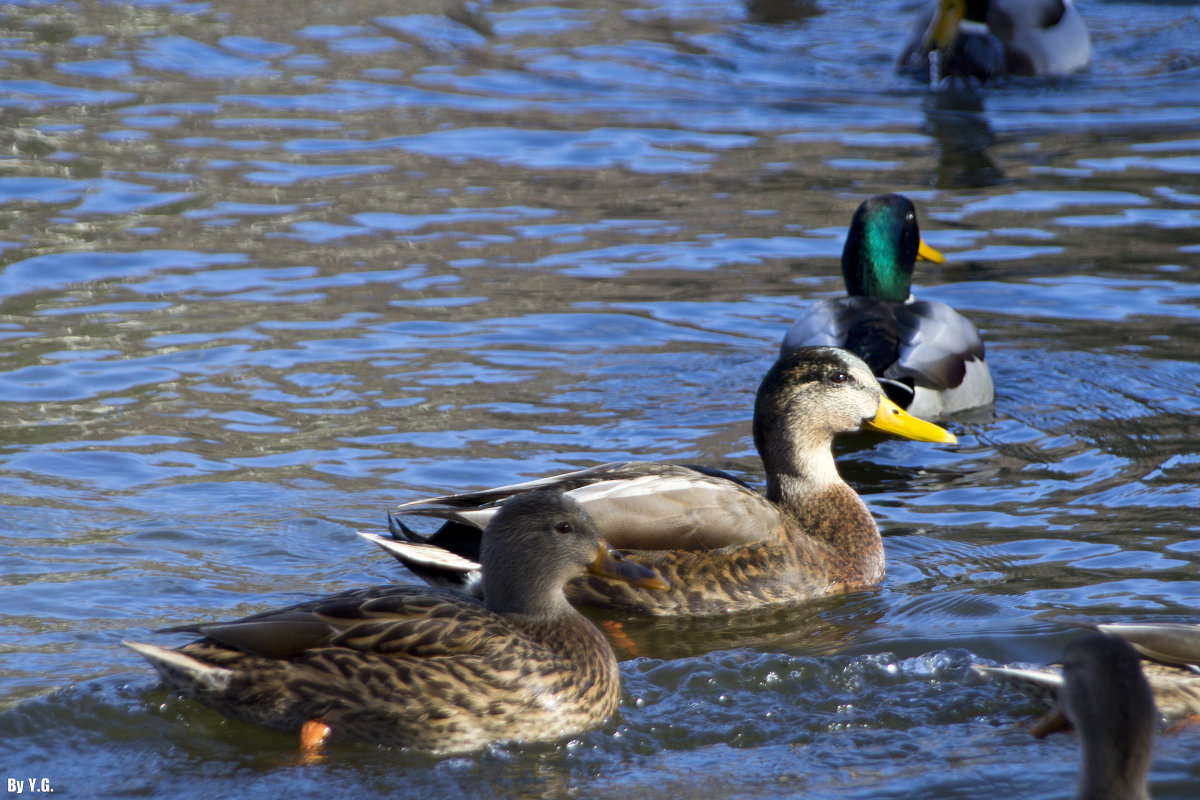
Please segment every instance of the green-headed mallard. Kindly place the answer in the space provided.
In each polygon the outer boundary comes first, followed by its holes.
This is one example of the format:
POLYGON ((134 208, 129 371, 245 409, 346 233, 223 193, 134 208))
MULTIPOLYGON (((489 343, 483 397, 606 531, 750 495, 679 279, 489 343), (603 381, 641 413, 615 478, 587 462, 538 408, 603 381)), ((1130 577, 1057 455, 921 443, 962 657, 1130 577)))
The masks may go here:
POLYGON ((870 428, 924 441, 955 442, 953 434, 907 414, 888 400, 865 362, 845 350, 824 348, 800 348, 781 357, 766 374, 756 396, 753 437, 766 471, 766 496, 721 473, 692 467, 641 462, 608 464, 513 486, 417 501, 400 506, 397 512, 449 519, 438 533, 423 539, 399 524, 392 527, 397 540, 372 538, 427 581, 469 590, 478 570, 471 550, 487 520, 515 493, 537 486, 556 485, 578 499, 591 514, 606 540, 619 542, 629 559, 654 569, 672 585, 668 591, 653 592, 597 576, 577 577, 566 586, 571 602, 653 616, 720 613, 799 601, 877 584, 884 575, 884 551, 877 526, 862 499, 839 477, 830 445, 835 434, 870 428))
POLYGON ((440 753, 474 750, 496 740, 551 740, 598 725, 617 710, 620 678, 614 652, 601 632, 569 604, 563 592, 564 582, 586 571, 636 583, 653 591, 666 585, 651 570, 625 561, 599 538, 595 524, 576 501, 551 488, 514 496, 489 522, 483 549, 485 601, 423 587, 389 585, 349 591, 239 620, 171 629, 202 634, 203 638, 175 650, 132 642, 126 643, 149 660, 170 687, 239 720, 322 738, 328 735, 440 753))
MULTIPOLYGON (((1069 722, 1080 736, 1081 760, 1076 800, 1147 800, 1147 778, 1151 762, 1153 737, 1159 716, 1156 706, 1157 692, 1144 674, 1137 650, 1121 637, 1102 633, 1091 633, 1069 644, 1064 652, 1061 673, 1054 673, 1053 684, 1045 684, 1039 674, 1034 680, 1038 687, 1052 689, 1057 698, 1057 723, 1049 728, 1035 728, 1035 733, 1042 735, 1069 722)), ((979 671, 1027 683, 1029 671, 978 667, 979 671)))
POLYGON ((917 258, 941 263, 945 258, 921 239, 913 204, 900 194, 882 194, 865 199, 854 214, 842 253, 842 271, 848 296, 814 302, 796 321, 783 338, 781 353, 803 346, 826 345, 847 348, 866 361, 893 401, 916 416, 934 418, 947 413, 990 404, 995 399, 992 380, 984 358, 984 346, 975 326, 944 302, 915 299, 911 293, 912 275, 917 258))
POLYGON ((1036 76, 1064 75, 1086 69, 1091 57, 1090 37, 1085 22, 1070 0, 934 0, 917 19, 898 60, 898 68, 937 80, 943 77, 969 77, 984 81, 1005 75, 1036 76))

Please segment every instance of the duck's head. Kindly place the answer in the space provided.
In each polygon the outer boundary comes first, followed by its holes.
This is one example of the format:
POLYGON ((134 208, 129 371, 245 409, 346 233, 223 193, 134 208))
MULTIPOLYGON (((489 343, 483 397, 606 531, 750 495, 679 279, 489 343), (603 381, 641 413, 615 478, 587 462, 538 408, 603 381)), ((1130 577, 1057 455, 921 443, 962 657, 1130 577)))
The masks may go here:
POLYGON ((1094 633, 1073 642, 1065 650, 1063 660, 1064 685, 1058 698, 1063 711, 1080 735, 1082 756, 1078 797, 1146 798, 1146 776, 1150 765, 1153 733, 1159 721, 1153 695, 1142 670, 1140 656, 1130 644, 1117 637, 1094 633))
POLYGON ((669 584, 654 571, 630 561, 602 540, 595 522, 578 502, 555 487, 546 487, 515 496, 505 501, 489 522, 482 537, 480 556, 485 604, 493 611, 541 617, 552 616, 567 607, 563 586, 570 579, 588 572, 620 580, 642 588, 667 589, 669 584))
POLYGON ((842 271, 848 294, 865 296, 895 302, 905 302, 910 295, 912 276, 916 259, 941 263, 946 260, 941 253, 925 244, 920 236, 914 205, 900 194, 881 194, 869 198, 860 205, 852 220, 842 254, 842 271))
POLYGON ((754 437, 768 474, 785 474, 793 471, 817 468, 816 460, 826 458, 834 435, 866 429, 884 432, 920 441, 955 443, 955 436, 938 426, 908 414, 888 399, 867 364, 857 356, 843 349, 831 347, 801 347, 782 355, 764 377, 757 393, 754 416, 754 437))

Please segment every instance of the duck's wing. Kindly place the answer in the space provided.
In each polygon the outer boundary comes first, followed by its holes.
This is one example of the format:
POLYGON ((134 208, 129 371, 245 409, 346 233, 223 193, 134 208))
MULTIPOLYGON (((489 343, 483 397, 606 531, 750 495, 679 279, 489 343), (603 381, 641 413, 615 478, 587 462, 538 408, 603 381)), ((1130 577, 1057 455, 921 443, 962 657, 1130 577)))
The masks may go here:
POLYGON ((807 346, 830 346, 841 347, 844 343, 847 320, 842 307, 845 301, 852 298, 843 297, 816 301, 808 305, 786 332, 780 346, 779 357, 795 349, 807 346))
POLYGON ((432 586, 482 599, 482 567, 478 560, 479 541, 483 532, 478 529, 465 526, 459 538, 464 540, 468 534, 473 533, 474 541, 468 542, 464 550, 472 551, 476 555, 470 556, 455 551, 433 541, 423 541, 407 527, 389 515, 389 524, 393 538, 359 531, 360 536, 385 550, 411 572, 432 586))
POLYGON ((918 13, 897 59, 896 65, 897 71, 925 80, 937 81, 949 77, 975 78, 985 82, 1008 72, 1008 60, 1004 43, 981 23, 960 22, 955 28, 952 40, 945 44, 944 50, 938 52, 935 31, 942 23, 938 0, 932 0, 918 13))
POLYGON ((856 324, 860 317, 871 313, 871 308, 881 302, 861 296, 844 296, 816 301, 808 305, 787 331, 781 343, 779 354, 781 356, 797 348, 811 346, 823 346, 844 347, 849 330, 856 324))
POLYGON ((1166 664, 1182 667, 1200 673, 1200 625, 1184 623, 1109 623, 1094 626, 1101 632, 1124 639, 1134 646, 1142 656, 1166 664))
POLYGON ((1091 55, 1090 37, 1085 21, 1070 0, 992 0, 988 7, 987 22, 988 30, 1001 40, 1005 48, 1008 73, 1020 75, 1045 75, 1066 74, 1084 69, 1088 65, 1091 55))
MULTIPOLYGON (((594 519, 602 537, 615 548, 633 550, 704 550, 759 541, 781 524, 779 508, 740 481, 718 471, 687 466, 646 462, 619 462, 495 489, 410 502, 395 509, 397 513, 436 517, 482 530, 505 498, 539 486, 557 485, 579 502, 594 519)), ((431 544, 443 545, 440 533, 426 540, 431 544)), ((456 553, 472 557, 458 547, 456 553)), ((462 529, 455 529, 456 536, 464 533, 462 529)))
POLYGON ((1013 685, 1025 693, 1049 703, 1056 702, 1058 692, 1065 683, 1060 669, 1048 667, 1041 668, 1035 667, 995 666, 973 665, 972 669, 981 676, 997 678, 1013 685))
MULTIPOLYGON (((962 386, 968 372, 968 365, 973 362, 984 363, 984 345, 974 324, 946 304, 937 301, 915 300, 897 307, 896 313, 901 341, 898 360, 885 371, 886 377, 897 379, 910 378, 923 385, 941 390, 955 389, 962 386)), ((991 389, 990 376, 987 389, 991 389)))
POLYGON ((903 73, 914 73, 925 78, 929 78, 929 31, 937 9, 937 0, 929 0, 918 12, 912 23, 908 34, 897 58, 896 70, 903 73))
POLYGON ((347 592, 234 621, 200 624, 169 629, 197 633, 224 647, 265 658, 286 659, 315 648, 338 647, 385 655, 407 655, 420 658, 484 652, 508 624, 473 600, 460 595, 402 586, 384 586, 347 592))
POLYGON ((1049 708, 1045 715, 1035 722, 1031 729, 1032 733, 1040 738, 1069 725, 1069 721, 1065 715, 1059 702, 1059 693, 1066 684, 1060 668, 1055 667, 1031 668, 1008 666, 993 667, 974 664, 973 669, 980 676, 996 678, 1013 685, 1024 693, 1046 704, 1049 708))

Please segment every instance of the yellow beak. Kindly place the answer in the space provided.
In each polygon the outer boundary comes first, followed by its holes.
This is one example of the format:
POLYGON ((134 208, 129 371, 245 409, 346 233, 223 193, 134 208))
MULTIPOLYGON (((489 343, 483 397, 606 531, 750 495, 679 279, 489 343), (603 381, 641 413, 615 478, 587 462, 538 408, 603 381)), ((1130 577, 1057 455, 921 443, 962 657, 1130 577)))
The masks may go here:
POLYGON ((946 260, 945 256, 930 246, 926 244, 923 240, 919 240, 918 259, 935 263, 944 263, 946 260))
POLYGON ((953 42, 957 34, 961 22, 965 16, 966 9, 964 0, 941 0, 935 13, 934 18, 926 34, 925 45, 927 49, 944 50, 953 42))
POLYGON ((865 422, 863 427, 918 441, 935 442, 953 444, 957 441, 955 435, 936 425, 911 415, 884 396, 880 400, 879 406, 875 417, 865 422))

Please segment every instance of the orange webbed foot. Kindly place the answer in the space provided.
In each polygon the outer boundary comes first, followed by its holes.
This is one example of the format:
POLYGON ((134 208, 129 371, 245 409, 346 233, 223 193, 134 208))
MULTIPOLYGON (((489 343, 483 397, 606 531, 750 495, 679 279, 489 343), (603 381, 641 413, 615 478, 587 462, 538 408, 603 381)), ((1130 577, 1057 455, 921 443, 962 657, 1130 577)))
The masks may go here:
POLYGON ((332 732, 329 726, 318 720, 309 720, 302 725, 300 732, 301 749, 306 763, 317 761, 321 759, 321 747, 332 732))

